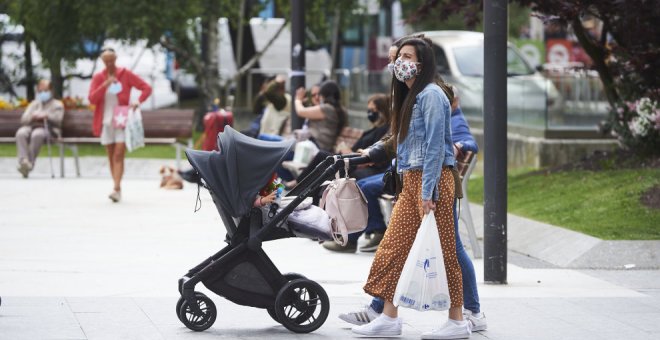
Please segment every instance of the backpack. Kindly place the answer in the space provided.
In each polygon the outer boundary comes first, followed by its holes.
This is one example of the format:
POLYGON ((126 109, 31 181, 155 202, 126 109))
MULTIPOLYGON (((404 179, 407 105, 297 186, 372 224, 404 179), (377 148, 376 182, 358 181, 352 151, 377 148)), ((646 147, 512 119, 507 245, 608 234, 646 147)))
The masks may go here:
POLYGON ((202 145, 202 150, 209 151, 218 150, 217 139, 218 134, 224 131, 226 125, 233 126, 233 113, 230 111, 221 110, 208 112, 204 117, 203 121, 204 129, 204 137, 202 145))
POLYGON ((366 228, 368 216, 367 205, 367 200, 357 184, 355 178, 348 178, 348 160, 344 160, 346 177, 341 179, 338 172, 336 178, 328 185, 323 193, 320 203, 320 207, 324 209, 331 218, 332 236, 335 242, 344 246, 348 243, 348 234, 362 231, 366 228))

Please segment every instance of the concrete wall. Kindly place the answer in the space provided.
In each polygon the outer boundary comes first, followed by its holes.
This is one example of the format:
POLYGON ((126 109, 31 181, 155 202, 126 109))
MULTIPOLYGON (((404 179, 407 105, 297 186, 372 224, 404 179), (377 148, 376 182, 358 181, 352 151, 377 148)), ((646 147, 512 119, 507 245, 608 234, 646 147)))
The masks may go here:
MULTIPOLYGON (((537 137, 530 137, 509 132, 507 146, 508 166, 511 168, 529 167, 534 168, 549 167, 577 161, 598 150, 611 150, 615 149, 619 146, 615 140, 605 139, 549 139, 537 137)), ((485 146, 483 136, 483 130, 472 128, 471 130, 480 147, 480 153, 484 152, 485 146)))

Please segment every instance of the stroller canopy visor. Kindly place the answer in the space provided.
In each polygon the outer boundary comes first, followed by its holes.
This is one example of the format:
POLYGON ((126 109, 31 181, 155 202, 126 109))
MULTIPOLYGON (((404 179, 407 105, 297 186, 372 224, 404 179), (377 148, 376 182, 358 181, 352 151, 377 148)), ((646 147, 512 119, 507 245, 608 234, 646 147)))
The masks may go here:
POLYGON ((251 208, 258 191, 265 186, 294 144, 294 140, 278 142, 262 141, 246 136, 227 126, 224 131, 218 135, 219 152, 213 151, 199 151, 190 149, 186 150, 186 156, 193 167, 203 179, 209 188, 219 201, 221 206, 234 217, 240 217, 246 214, 251 208))

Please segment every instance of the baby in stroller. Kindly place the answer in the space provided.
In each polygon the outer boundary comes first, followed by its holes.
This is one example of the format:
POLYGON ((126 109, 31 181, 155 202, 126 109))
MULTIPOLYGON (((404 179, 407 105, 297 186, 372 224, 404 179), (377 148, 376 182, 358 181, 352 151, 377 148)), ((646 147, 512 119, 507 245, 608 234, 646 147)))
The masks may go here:
MULTIPOLYGON (((285 197, 279 197, 269 192, 262 196, 257 195, 261 188, 272 179, 272 174, 293 146, 293 141, 274 142, 260 141, 243 135, 228 127, 218 137, 218 146, 222 152, 187 150, 186 155, 200 178, 199 184, 208 190, 226 229, 228 245, 186 273, 179 281, 180 298, 176 306, 177 315, 187 328, 197 331, 207 330, 214 323, 217 313, 214 302, 205 294, 195 291, 196 284, 201 282, 211 291, 237 304, 265 309, 272 318, 295 333, 308 333, 317 329, 326 321, 329 311, 329 299, 324 289, 317 283, 300 274, 290 273, 282 274, 270 259, 261 246, 263 242, 290 237, 302 237, 326 240, 332 239, 328 217, 322 209, 312 205, 309 197, 325 180, 330 178, 349 161, 347 157, 330 158, 318 165, 316 169, 285 197)), ((368 163, 368 159, 364 157, 350 158, 350 164, 368 163)))
MULTIPOLYGON (((333 240, 331 220, 327 213, 321 208, 312 204, 312 197, 307 197, 298 205, 293 210, 278 227, 291 231, 296 237, 302 237, 322 241, 333 240)), ((265 187, 261 189, 254 202, 253 206, 262 210, 262 219, 265 226, 275 214, 291 204, 297 196, 290 196, 282 197, 284 190, 284 186, 275 172, 269 183, 265 187)))

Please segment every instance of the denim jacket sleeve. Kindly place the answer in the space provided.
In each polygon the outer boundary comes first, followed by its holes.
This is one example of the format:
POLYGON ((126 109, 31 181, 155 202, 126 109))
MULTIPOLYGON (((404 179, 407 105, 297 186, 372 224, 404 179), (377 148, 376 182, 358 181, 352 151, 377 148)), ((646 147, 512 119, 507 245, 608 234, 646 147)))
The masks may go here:
POLYGON ((445 156, 445 135, 448 128, 447 121, 451 111, 449 101, 438 87, 436 91, 424 91, 418 96, 418 101, 424 121, 425 131, 425 139, 424 143, 426 150, 423 162, 422 187, 422 200, 437 200, 440 193, 434 192, 436 188, 441 176, 442 167, 445 156))

